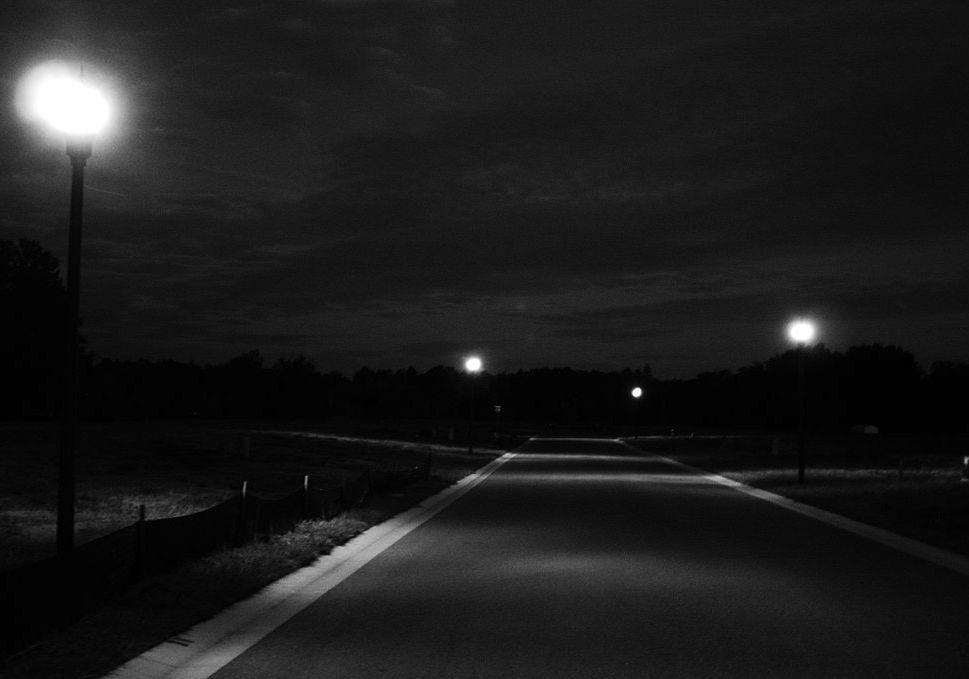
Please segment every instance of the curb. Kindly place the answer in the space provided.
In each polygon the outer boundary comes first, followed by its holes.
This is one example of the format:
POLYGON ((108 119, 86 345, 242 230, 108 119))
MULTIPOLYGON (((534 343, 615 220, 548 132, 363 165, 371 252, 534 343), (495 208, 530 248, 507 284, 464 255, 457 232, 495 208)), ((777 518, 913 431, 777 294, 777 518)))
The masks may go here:
POLYGON ((105 675, 102 679, 206 679, 385 550, 468 492, 517 454, 510 451, 413 508, 372 527, 320 558, 313 564, 298 570, 269 585, 253 596, 231 606, 215 616, 156 646, 105 675))

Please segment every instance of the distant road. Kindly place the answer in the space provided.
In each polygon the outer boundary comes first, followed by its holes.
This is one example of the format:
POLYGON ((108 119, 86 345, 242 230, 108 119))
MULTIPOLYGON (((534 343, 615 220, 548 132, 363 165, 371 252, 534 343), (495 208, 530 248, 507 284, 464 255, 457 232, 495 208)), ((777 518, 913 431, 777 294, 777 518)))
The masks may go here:
POLYGON ((335 677, 964 677, 969 676, 969 578, 693 475, 665 461, 610 440, 536 440, 476 488, 385 551, 217 673, 218 679, 315 679, 335 677))

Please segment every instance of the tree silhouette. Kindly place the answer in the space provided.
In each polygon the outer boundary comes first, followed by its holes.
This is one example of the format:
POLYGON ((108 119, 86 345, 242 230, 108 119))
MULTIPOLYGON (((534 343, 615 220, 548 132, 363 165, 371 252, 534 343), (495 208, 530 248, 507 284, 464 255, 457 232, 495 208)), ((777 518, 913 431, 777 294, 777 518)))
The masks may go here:
POLYGON ((66 292, 60 278, 58 259, 34 240, 21 239, 17 241, 0 240, 0 327, 4 328, 0 336, 0 384, 0 415, 8 417, 50 416, 56 411, 58 402, 58 386, 63 370, 63 362, 66 309, 66 292))

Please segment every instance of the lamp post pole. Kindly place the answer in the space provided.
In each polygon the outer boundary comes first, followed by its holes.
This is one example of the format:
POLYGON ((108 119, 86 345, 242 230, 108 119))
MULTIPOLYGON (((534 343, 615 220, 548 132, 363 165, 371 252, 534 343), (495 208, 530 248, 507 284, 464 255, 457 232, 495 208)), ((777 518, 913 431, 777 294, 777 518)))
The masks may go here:
POLYGON ((471 382, 471 390, 470 409, 468 423, 468 455, 473 454, 473 427, 475 416, 474 402, 475 398, 475 377, 482 368, 482 360, 477 356, 472 356, 467 358, 464 364, 465 370, 469 373, 471 382))
POLYGON ((643 390, 637 386, 632 389, 630 393, 633 398, 633 414, 634 434, 634 438, 638 438, 640 431, 640 419, 641 417, 639 404, 640 400, 643 395, 643 390))
POLYGON ((470 408, 468 430, 468 451, 469 455, 473 454, 473 427, 475 415, 474 400, 475 402, 475 378, 476 372, 470 372, 471 388, 470 408))
POLYGON ((814 340, 817 330, 815 325, 812 321, 804 319, 796 319, 789 324, 787 330, 790 340, 795 344, 797 356, 797 394, 798 428, 797 446, 798 464, 797 482, 803 484, 805 476, 805 417, 806 405, 805 382, 805 354, 807 345, 814 340))
POLYGON ((797 347, 798 361, 797 375, 798 389, 798 398, 799 426, 797 447, 798 451, 798 483, 803 483, 805 474, 805 416, 806 406, 805 402, 806 398, 805 393, 805 348, 802 344, 797 347))
POLYGON ((83 217, 84 168, 92 150, 92 141, 89 136, 70 138, 66 146, 72 167, 72 178, 70 203, 67 284, 67 320, 65 344, 63 386, 64 384, 60 440, 56 541, 58 554, 63 554, 72 550, 74 545, 75 481, 75 464, 78 422, 79 342, 78 332, 79 316, 81 248, 83 217))
POLYGON ((91 157, 93 140, 111 118, 111 106, 98 90, 85 84, 82 70, 79 79, 65 63, 47 62, 32 69, 22 80, 18 95, 21 110, 28 119, 45 123, 50 128, 64 134, 66 138, 66 152, 70 159, 72 171, 66 280, 67 294, 63 364, 63 385, 59 442, 56 544, 58 555, 70 552, 74 547, 75 491, 75 459, 78 423, 79 345, 78 327, 79 315, 81 249, 83 212, 84 172, 87 160, 91 157))

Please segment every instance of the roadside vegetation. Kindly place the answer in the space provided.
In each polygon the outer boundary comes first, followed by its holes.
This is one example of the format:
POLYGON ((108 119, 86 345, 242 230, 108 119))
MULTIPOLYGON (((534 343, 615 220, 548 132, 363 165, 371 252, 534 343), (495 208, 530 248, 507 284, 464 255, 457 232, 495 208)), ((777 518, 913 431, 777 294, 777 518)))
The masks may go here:
MULTIPOLYGON (((432 477, 387 494, 370 497, 364 505, 329 520, 303 521, 294 531, 212 554, 163 574, 145 578, 71 626, 0 664, 0 677, 77 679, 100 676, 122 663, 303 566, 374 525, 426 499, 492 459, 498 451, 481 449, 473 457, 458 449, 391 441, 334 440, 290 427, 283 433, 190 423, 155 423, 88 427, 78 471, 87 464, 83 482, 79 482, 79 542, 134 521, 139 503, 146 505, 149 517, 173 516, 201 510, 237 490, 243 479, 261 493, 292 490, 306 473, 332 477, 349 470, 357 474, 364 464, 388 471, 425 463, 432 454, 432 477), (240 435, 250 435, 249 454, 243 457, 240 435)), ((50 459, 44 426, 2 427, 6 434, 0 449, 0 516, 8 530, 0 535, 0 552, 9 563, 52 553, 55 518, 51 508, 57 489, 50 487, 50 459)))
MULTIPOLYGON (((157 421, 126 423, 83 423, 76 461, 76 541, 77 545, 132 523, 138 518, 139 505, 145 505, 147 519, 167 518, 200 511, 238 492, 246 481, 250 492, 265 496, 281 495, 302 487, 304 475, 311 475, 314 484, 357 476, 365 466, 378 471, 395 471, 426 463, 428 455, 433 455, 434 474, 448 481, 465 474, 469 463, 461 448, 366 438, 326 438, 303 423, 157 421)), ((0 423, 0 572, 54 554, 56 521, 58 432, 56 422, 0 423)))

